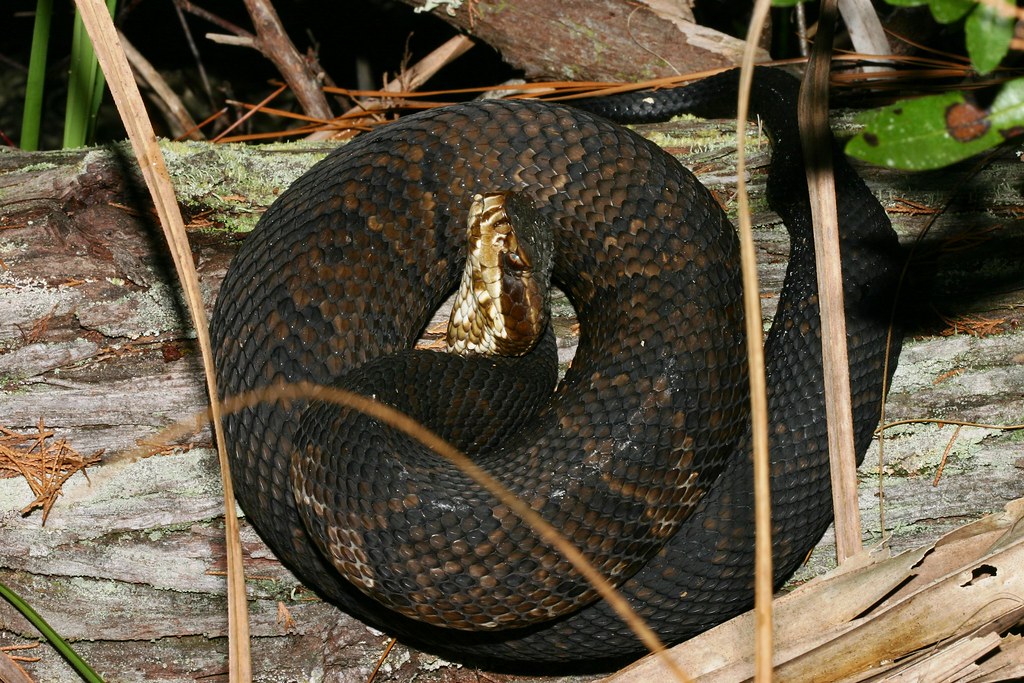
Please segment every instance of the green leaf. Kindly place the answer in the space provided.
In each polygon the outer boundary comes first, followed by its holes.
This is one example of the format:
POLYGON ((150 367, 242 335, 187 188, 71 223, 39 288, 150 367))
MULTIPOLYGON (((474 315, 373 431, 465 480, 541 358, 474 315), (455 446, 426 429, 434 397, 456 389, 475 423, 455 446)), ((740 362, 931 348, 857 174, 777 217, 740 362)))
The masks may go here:
POLYGON ((929 0, 928 4, 935 19, 941 23, 951 23, 958 20, 966 15, 971 9, 975 7, 975 0, 929 0))
POLYGON ((853 157, 883 166, 908 170, 928 170, 949 165, 996 146, 1007 138, 1024 132, 1024 79, 1018 79, 1007 84, 994 101, 991 109, 987 111, 966 100, 962 93, 948 93, 903 101, 868 114, 863 120, 866 128, 847 143, 846 152, 853 157))
POLYGON ((1007 82, 994 100, 990 109, 990 117, 992 126, 1001 137, 1008 138, 1024 134, 1024 77, 1007 82))
POLYGON ((987 74, 997 67, 1008 52, 1010 43, 1014 32, 1014 22, 1011 17, 1003 16, 990 5, 978 5, 970 14, 965 23, 966 48, 974 67, 981 75, 987 74))
POLYGON ((771 5, 774 7, 792 7, 800 4, 808 0, 771 0, 771 5))
POLYGON ((895 6, 908 7, 914 7, 927 4, 930 8, 932 14, 936 20, 942 23, 951 23, 961 18, 976 5, 974 0, 887 0, 888 4, 895 6))

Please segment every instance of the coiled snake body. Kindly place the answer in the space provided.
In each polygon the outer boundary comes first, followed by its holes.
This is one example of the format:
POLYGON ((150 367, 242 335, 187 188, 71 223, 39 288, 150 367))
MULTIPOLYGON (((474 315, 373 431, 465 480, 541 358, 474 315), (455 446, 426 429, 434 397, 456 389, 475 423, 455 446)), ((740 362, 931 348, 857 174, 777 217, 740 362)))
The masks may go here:
MULTIPOLYGON (((655 145, 601 118, 560 105, 521 101, 488 101, 448 107, 404 118, 346 145, 312 168, 273 204, 232 263, 217 302, 212 328, 222 395, 281 382, 306 381, 355 389, 405 410, 448 438, 569 537, 667 642, 683 640, 749 607, 752 594, 753 523, 745 361, 735 232, 713 198, 687 170, 655 145), (466 215, 476 193, 510 191, 527 198, 554 232, 553 280, 569 295, 581 323, 577 356, 556 389, 552 344, 542 343, 522 359, 461 358, 410 350, 432 313, 457 284, 465 257, 466 215)), ((584 662, 588 667, 639 653, 641 645, 569 563, 489 494, 443 460, 372 420, 328 403, 266 403, 227 417, 225 425, 239 501, 262 537, 303 582, 366 623, 449 655, 504 662, 584 662)), ((825 531, 831 513, 811 227, 791 104, 796 85, 791 77, 763 69, 755 81, 752 109, 764 119, 774 141, 769 196, 791 233, 791 259, 777 314, 766 343, 772 424, 773 512, 776 581, 786 578, 825 531)), ((840 158, 837 176, 858 455, 866 450, 882 398, 885 340, 900 251, 883 209, 840 158)), ((729 115, 737 82, 731 72, 672 93, 675 108, 709 116, 729 115)))

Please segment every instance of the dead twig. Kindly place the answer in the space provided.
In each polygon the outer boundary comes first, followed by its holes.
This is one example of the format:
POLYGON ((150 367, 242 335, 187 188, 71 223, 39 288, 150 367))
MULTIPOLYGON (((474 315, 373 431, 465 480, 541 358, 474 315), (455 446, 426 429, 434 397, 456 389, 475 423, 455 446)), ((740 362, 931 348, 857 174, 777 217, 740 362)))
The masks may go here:
POLYGON ((933 482, 933 487, 937 487, 945 466, 949 455, 963 425, 957 425, 941 457, 933 482))
MULTIPOLYGON (((372 112, 388 107, 388 95, 417 90, 442 68, 456 59, 469 50, 474 44, 473 39, 460 35, 450 39, 430 53, 424 58, 407 69, 403 69, 400 74, 385 85, 381 92, 382 98, 362 102, 345 113, 349 115, 372 112)), ((324 132, 314 134, 311 138, 326 137, 324 132)))
POLYGON ((302 109, 311 117, 328 121, 333 115, 322 90, 319 65, 308 62, 299 52, 286 33, 274 8, 267 0, 245 0, 245 5, 256 30, 256 37, 252 45, 273 62, 295 95, 302 109))
POLYGON ((119 39, 135 75, 152 93, 151 100, 160 111, 172 134, 177 139, 185 138, 195 140, 205 139, 202 133, 181 99, 149 61, 127 40, 123 33, 118 32, 119 39))

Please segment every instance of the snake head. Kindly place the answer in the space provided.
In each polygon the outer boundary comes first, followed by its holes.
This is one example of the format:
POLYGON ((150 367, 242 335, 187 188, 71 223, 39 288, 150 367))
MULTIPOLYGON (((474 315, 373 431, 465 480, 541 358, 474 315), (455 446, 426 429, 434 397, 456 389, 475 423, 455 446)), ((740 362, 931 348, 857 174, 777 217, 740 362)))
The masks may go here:
POLYGON ((447 336, 448 351, 462 355, 479 354, 518 356, 528 353, 544 333, 549 317, 549 292, 554 249, 552 231, 547 221, 525 194, 509 191, 475 196, 468 212, 467 229, 468 253, 464 272, 449 321, 447 336))

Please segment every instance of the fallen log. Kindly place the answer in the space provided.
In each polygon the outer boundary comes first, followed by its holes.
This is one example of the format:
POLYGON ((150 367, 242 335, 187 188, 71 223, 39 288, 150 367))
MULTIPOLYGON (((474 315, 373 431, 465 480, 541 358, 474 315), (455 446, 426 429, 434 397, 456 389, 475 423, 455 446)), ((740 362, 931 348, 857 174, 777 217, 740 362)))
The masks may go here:
MULTIPOLYGON (((429 9, 435 16, 472 35, 500 52, 505 62, 521 70, 529 80, 555 80, 631 82, 738 65, 744 45, 741 40, 696 23, 689 3, 661 0, 559 0, 520 0, 514 3, 483 3, 478 0, 402 0, 420 11, 429 9)), ((762 50, 759 62, 767 57, 762 50)))
MULTIPOLYGON (((205 428, 168 444, 158 440, 161 430, 204 409, 206 399, 195 350, 168 259, 123 148, 30 154, 0 150, 0 426, 20 434, 50 431, 84 457, 99 453, 101 463, 69 477, 43 525, 41 512, 20 513, 36 496, 21 476, 0 480, 0 579, 23 595, 108 679, 181 681, 224 676, 226 665, 221 503, 216 463, 205 428)), ((931 543, 943 533, 1024 495, 1023 450, 1018 434, 997 427, 1018 422, 1024 410, 1024 333, 1020 329, 1024 231, 1018 217, 1022 202, 1019 161, 999 158, 977 175, 956 169, 913 176, 863 169, 908 243, 933 218, 936 222, 922 247, 931 272, 928 286, 913 293, 923 314, 913 325, 888 403, 886 421, 926 418, 945 422, 907 423, 886 430, 886 460, 880 469, 875 449, 863 465, 861 502, 868 544, 886 537, 896 550, 931 543), (885 520, 878 523, 878 475, 884 474, 885 520), (990 426, 955 426, 956 419, 990 426)), ((229 259, 261 211, 295 176, 331 148, 326 143, 246 147, 167 143, 163 147, 191 229, 190 237, 208 307, 212 304, 229 259)), ((389 640, 313 598, 277 563, 252 530, 242 526, 258 679, 364 681, 389 640)), ((731 210, 733 203, 732 143, 727 124, 686 121, 640 128, 645 134, 686 161, 731 210)), ((753 133, 752 179, 766 313, 770 316, 785 264, 786 234, 762 200, 767 143, 753 133)), ((398 646, 376 680, 477 681, 477 673, 398 646)), ((0 646, 31 641, 34 632, 7 605, 0 605, 0 646)), ((26 665, 37 680, 74 680, 58 654, 44 649, 41 662, 26 665)), ((828 539, 804 572, 804 578, 829 569, 828 539)), ((559 330, 572 329, 571 307, 561 307, 559 330)))

